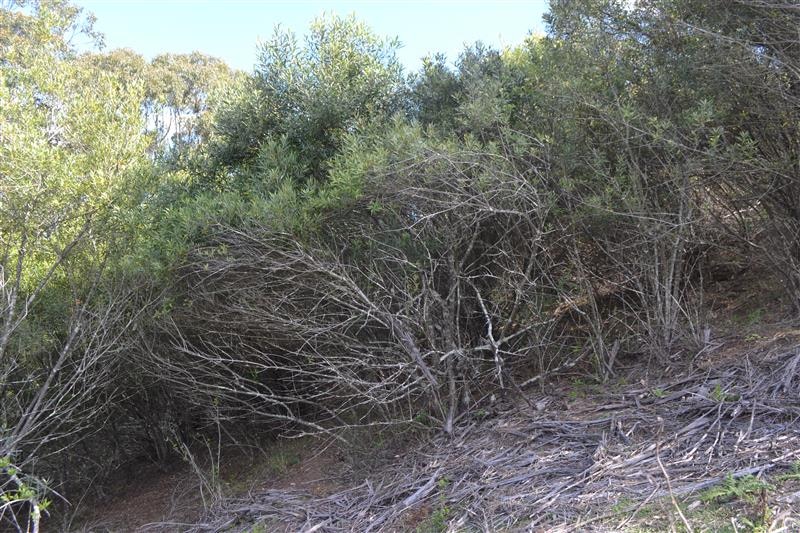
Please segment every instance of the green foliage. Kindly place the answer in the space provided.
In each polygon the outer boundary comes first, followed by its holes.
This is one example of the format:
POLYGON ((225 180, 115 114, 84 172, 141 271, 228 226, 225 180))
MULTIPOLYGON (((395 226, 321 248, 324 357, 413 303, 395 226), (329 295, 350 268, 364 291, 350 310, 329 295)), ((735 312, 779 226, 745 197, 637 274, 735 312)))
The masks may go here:
POLYGON ((664 398, 666 395, 666 391, 663 389, 659 388, 655 388, 651 390, 651 394, 655 397, 661 399, 659 398, 664 398))
POLYGON ((402 71, 395 55, 398 42, 377 37, 362 23, 354 19, 327 15, 314 21, 304 43, 300 43, 293 33, 277 28, 273 37, 262 45, 255 74, 229 93, 214 124, 215 136, 210 148, 212 168, 240 169, 259 180, 258 167, 253 166, 265 143, 280 142, 298 157, 302 171, 296 178, 298 186, 303 186, 307 181, 324 179, 326 164, 337 152, 345 136, 361 125, 379 122, 398 110, 402 71))
POLYGON ((440 54, 424 58, 421 72, 412 77, 411 108, 411 114, 424 125, 436 125, 443 131, 449 131, 455 127, 458 104, 458 96, 461 91, 461 82, 457 73, 448 68, 446 56, 440 54))
POLYGON ((735 394, 729 394, 725 388, 718 382, 710 392, 711 399, 718 403, 722 403, 728 401, 737 401, 739 398, 739 396, 735 394))
POLYGON ((429 518, 422 524, 417 526, 416 533, 442 533, 447 531, 449 518, 450 520, 451 511, 449 507, 441 507, 434 510, 429 518))
POLYGON ((439 490, 439 496, 437 505, 430 515, 430 516, 415 528, 416 533, 441 533, 448 530, 448 522, 452 516, 452 509, 446 505, 446 497, 444 492, 450 484, 450 479, 443 477, 437 480, 437 486, 439 490))
POLYGON ((7 512, 13 513, 27 505, 33 509, 31 515, 37 515, 48 510, 53 502, 45 496, 49 490, 46 480, 40 479, 24 474, 11 462, 11 458, 3 455, 0 459, 0 506, 7 512))
MULTIPOLYGON (((191 141, 172 145, 182 153, 172 159, 184 159, 192 174, 174 173, 160 176, 157 191, 132 221, 141 242, 128 257, 128 264, 164 272, 177 265, 190 247, 221 227, 265 224, 290 231, 302 231, 317 224, 328 209, 345 207, 362 196, 367 174, 388 164, 391 154, 381 149, 392 145, 391 153, 405 153, 406 143, 392 146, 398 136, 377 134, 398 107, 402 80, 401 69, 394 54, 398 42, 377 37, 358 20, 331 15, 315 20, 303 45, 294 35, 279 28, 262 47, 256 73, 231 80, 220 64, 201 56, 161 56, 154 60, 147 73, 149 101, 156 111, 165 107, 176 112, 195 112, 222 79, 229 86, 214 99, 217 110, 212 120, 203 112, 191 141), (190 149, 181 146, 199 143, 200 150, 190 149)), ((402 132, 405 126, 397 122, 389 132, 402 132)))
POLYGON ((756 497, 764 491, 768 491, 774 488, 764 481, 750 475, 736 478, 729 474, 722 483, 705 491, 701 496, 701 501, 719 503, 734 500, 742 500, 750 503, 754 502, 756 497))
POLYGON ((497 135, 499 127, 509 124, 513 108, 509 97, 513 86, 520 80, 509 81, 514 66, 503 61, 502 55, 479 42, 464 51, 457 60, 455 70, 448 67, 444 55, 438 55, 425 58, 421 72, 411 78, 409 111, 411 116, 425 126, 431 126, 438 134, 463 136, 472 135, 488 140, 490 135, 497 135))
MULTIPOLYGON (((79 358, 99 338, 93 335, 87 309, 98 309, 121 287, 109 287, 102 278, 118 255, 124 235, 129 229, 130 212, 139 204, 152 164, 147 155, 148 141, 140 105, 144 91, 141 80, 129 80, 80 58, 70 43, 77 37, 100 41, 92 26, 93 19, 66 1, 41 1, 28 4, 14 3, 0 9, 0 47, 4 52, 0 67, 0 299, 0 377, 4 396, 0 406, 0 454, 14 457, 15 467, 5 460, 1 471, 5 518, 23 510, 35 524, 49 505, 47 483, 37 470, 47 471, 46 457, 80 442, 95 416, 102 418, 104 407, 92 405, 95 398, 103 398, 106 391, 91 380, 93 364, 79 358)), ((110 396, 101 401, 112 403, 110 396)))
POLYGON ((0 10, 0 34, 10 55, 0 65, 0 176, 0 271, 6 299, 0 319, 0 356, 11 345, 24 363, 52 348, 62 334, 71 313, 106 260, 115 240, 126 223, 127 210, 136 204, 149 164, 146 154, 147 141, 139 105, 144 90, 140 82, 128 82, 77 58, 68 41, 76 31, 95 38, 90 19, 83 19, 80 10, 65 2, 38 2, 28 11, 17 9, 0 10), (36 314, 27 315, 35 304, 36 314))
POLYGON ((237 78, 243 77, 242 73, 235 73, 221 60, 195 52, 188 54, 161 54, 149 62, 130 49, 119 49, 106 53, 83 54, 80 60, 90 68, 113 74, 125 85, 142 87, 140 104, 149 140, 148 153, 164 167, 177 168, 188 166, 198 155, 199 146, 208 140, 211 134, 212 110, 216 101, 237 78))
POLYGON ((764 314, 764 308, 758 308, 753 310, 748 313, 744 320, 744 326, 751 326, 757 325, 762 322, 764 314))
MULTIPOLYGON (((313 23, 304 41, 281 27, 262 45, 254 74, 234 73, 220 61, 200 54, 164 54, 148 62, 130 50, 78 55, 69 42, 75 31, 100 44, 91 20, 66 1, 45 0, 0 9, 0 240, 0 379, 14 384, 0 408, 0 473, 21 482, 1 495, 5 503, 37 501, 44 510, 46 483, 21 475, 10 459, 26 452, 2 447, 49 376, 63 375, 53 364, 80 310, 134 284, 115 343, 127 373, 111 386, 130 391, 124 407, 108 402, 128 422, 141 413, 147 433, 159 434, 149 419, 182 418, 184 400, 200 413, 228 408, 239 421, 257 397, 322 413, 344 391, 364 386, 326 420, 368 422, 371 416, 432 426, 447 418, 444 398, 450 393, 452 413, 502 374, 484 354, 489 321, 511 364, 530 363, 537 346, 583 347, 590 338, 599 367, 606 361, 605 339, 624 335, 623 345, 674 354, 692 310, 691 290, 701 277, 704 252, 722 231, 755 245, 800 295, 800 188, 796 176, 798 125, 796 15, 777 6, 674 0, 632 3, 619 0, 552 0, 548 36, 532 36, 519 46, 499 51, 475 43, 450 66, 443 55, 427 57, 420 72, 406 80, 396 56, 397 40, 380 38, 354 17, 323 16, 313 23), (524 336, 569 297, 575 312, 547 330, 558 342, 524 336), (217 316, 252 302, 253 324, 217 316), (420 378, 408 367, 419 356, 438 379, 420 378), (214 355, 198 365, 188 344, 197 341, 214 355), (347 368, 312 368, 320 353, 347 368), (619 312, 592 294, 609 286, 619 312), (357 365, 366 357, 385 357, 365 370, 357 365), (449 380, 459 393, 437 388, 449 380), (220 327, 202 329, 203 319, 220 327)), ((750 498, 770 487, 754 478, 729 479, 703 496, 707 502, 750 498)), ((431 531, 445 530, 453 514, 444 495, 450 481, 440 479, 438 506, 428 520, 431 531)), ((271 458, 272 470, 283 474, 298 458, 288 452, 271 458)), ((575 379, 569 398, 590 397, 596 386, 575 379)), ((738 399, 718 382, 708 396, 719 403, 738 399)), ((551 352, 535 353, 543 369, 558 367, 551 352)), ((751 327, 763 319, 758 309, 743 321, 751 327)), ((68 430, 83 438, 84 419, 68 430)), ((94 338, 87 333, 76 344, 85 348, 94 338)))
POLYGON ((776 480, 780 482, 789 481, 800 481, 800 461, 795 461, 792 465, 788 473, 782 474, 777 476, 776 480))
POLYGON ((414 415, 413 420, 414 423, 419 425, 423 427, 433 427, 433 421, 429 413, 425 411, 420 411, 414 415))
POLYGON ((268 469, 275 475, 285 475, 291 467, 300 463, 300 456, 295 452, 291 450, 281 450, 279 449, 269 455, 267 462, 268 469))

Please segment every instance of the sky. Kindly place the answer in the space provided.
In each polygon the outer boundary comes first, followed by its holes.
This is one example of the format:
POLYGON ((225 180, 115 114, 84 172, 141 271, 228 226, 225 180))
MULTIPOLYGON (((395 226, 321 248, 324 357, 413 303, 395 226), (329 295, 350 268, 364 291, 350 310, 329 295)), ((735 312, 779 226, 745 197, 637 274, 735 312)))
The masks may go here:
POLYGON ((201 0, 75 0, 76 4, 97 15, 96 29, 105 34, 106 50, 129 47, 149 59, 160 53, 183 53, 197 51, 222 59, 234 68, 251 71, 256 60, 257 42, 270 38, 276 23, 302 36, 315 17, 325 12, 347 15, 354 13, 379 35, 399 38, 402 44, 397 56, 409 71, 416 71, 421 65, 421 57, 443 51, 451 61, 455 60, 465 45, 480 41, 497 48, 521 43, 529 32, 543 32, 542 15, 547 11, 547 0, 475 0, 339 1, 201 0))

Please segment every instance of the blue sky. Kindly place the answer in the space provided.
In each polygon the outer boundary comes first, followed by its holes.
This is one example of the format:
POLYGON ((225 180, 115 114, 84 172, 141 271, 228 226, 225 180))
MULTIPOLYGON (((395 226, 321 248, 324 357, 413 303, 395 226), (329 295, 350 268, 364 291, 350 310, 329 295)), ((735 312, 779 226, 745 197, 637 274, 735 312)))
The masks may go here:
POLYGON ((277 23, 302 35, 314 17, 327 11, 343 15, 354 13, 380 35, 398 37, 403 44, 398 56, 408 69, 415 70, 420 66, 420 58, 430 53, 445 52, 450 60, 455 59, 465 44, 479 40, 496 47, 519 44, 530 31, 541 32, 545 29, 541 19, 547 8, 547 0, 465 1, 340 1, 192 0, 74 0, 77 4, 94 13, 98 19, 96 28, 105 34, 107 50, 125 47, 133 49, 148 58, 163 52, 182 53, 196 50, 223 59, 232 67, 250 71, 255 61, 257 41, 270 37, 277 23))

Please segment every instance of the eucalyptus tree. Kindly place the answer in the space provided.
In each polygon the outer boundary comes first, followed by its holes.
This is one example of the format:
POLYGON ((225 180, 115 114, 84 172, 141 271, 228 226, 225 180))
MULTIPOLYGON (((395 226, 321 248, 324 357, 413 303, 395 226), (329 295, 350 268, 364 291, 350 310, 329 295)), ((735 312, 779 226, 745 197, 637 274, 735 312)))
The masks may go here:
POLYGON ((185 54, 161 54, 149 61, 131 49, 117 49, 109 52, 97 52, 83 55, 80 59, 90 67, 114 74, 122 83, 141 87, 141 109, 145 127, 150 138, 149 151, 154 160, 172 169, 185 165, 192 151, 208 139, 210 132, 211 109, 216 98, 235 83, 237 76, 243 76, 242 72, 234 72, 222 60, 197 52, 185 54))

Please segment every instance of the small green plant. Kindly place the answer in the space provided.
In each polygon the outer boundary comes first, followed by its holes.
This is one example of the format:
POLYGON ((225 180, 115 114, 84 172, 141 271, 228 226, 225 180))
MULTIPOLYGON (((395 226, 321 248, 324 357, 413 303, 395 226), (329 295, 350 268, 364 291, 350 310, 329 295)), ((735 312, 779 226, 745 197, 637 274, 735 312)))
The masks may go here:
POLYGON ((451 482, 448 477, 442 477, 437 480, 437 486, 439 490, 438 500, 438 504, 436 508, 425 521, 419 524, 416 528, 416 533, 441 533, 447 530, 447 523, 451 516, 452 512, 450 508, 447 504, 446 496, 444 492, 451 482))
POLYGON ((24 505, 28 510, 28 525, 36 532, 39 528, 39 523, 41 516, 51 505, 51 500, 43 496, 48 490, 49 481, 45 478, 40 478, 24 475, 12 462, 9 456, 0 457, 0 473, 8 478, 7 482, 0 486, 0 508, 5 512, 10 509, 13 515, 15 506, 24 505))
POLYGON ((579 392, 573 389, 568 392, 568 398, 571 400, 575 400, 579 398, 580 396, 579 392))
POLYGON ((762 339, 765 338, 761 335, 757 333, 750 333, 752 334, 748 334, 745 338, 746 341, 751 342, 757 341, 762 339))
POLYGON ((660 388, 655 388, 651 390, 651 393, 654 397, 659 398, 663 398, 666 396, 666 392, 664 389, 660 388))
POLYGON ((256 524, 254 524, 248 531, 247 533, 267 533, 267 529, 266 524, 260 523, 256 524))
POLYGON ((635 505, 635 501, 629 497, 623 496, 618 499, 616 504, 613 505, 611 509, 613 513, 621 513, 627 510, 631 506, 635 505))
POLYGON ((725 394, 720 384, 716 384, 714 388, 711 393, 712 399, 717 402, 723 402, 725 398, 725 394))
POLYGON ((728 401, 736 401, 739 399, 739 395, 735 394, 729 394, 718 382, 712 390, 710 394, 711 399, 718 403, 722 403, 728 401))
POLYGON ((771 512, 767 506, 765 516, 751 520, 746 517, 739 517, 739 519, 750 531, 750 533, 766 533, 771 530, 769 528, 769 523, 771 519, 771 512))
POLYGON ((586 389, 590 386, 587 382, 580 378, 576 378, 571 382, 571 387, 568 393, 568 398, 571 400, 575 400, 579 398, 585 398, 587 395, 587 391, 586 389))
POLYGON ((298 454, 290 451, 283 450, 279 450, 269 456, 267 463, 269 470, 278 475, 285 475, 291 467, 300 463, 300 458, 298 454))
POLYGON ((447 507, 440 507, 431 514, 430 520, 433 531, 440 532, 446 531, 447 527, 447 522, 450 516, 450 509, 447 507))
POLYGON ((789 472, 785 474, 780 475, 776 477, 776 481, 800 481, 800 461, 793 462, 793 464, 789 472))
POLYGON ((755 498, 763 492, 774 488, 767 483, 751 475, 735 478, 729 474, 721 484, 711 488, 704 492, 701 496, 702 501, 710 503, 722 503, 737 500, 741 500, 750 503, 755 503, 755 498))
POLYGON ((383 212, 384 208, 383 204, 376 200, 373 200, 369 205, 368 209, 369 209, 371 215, 375 216, 380 214, 383 212))
POLYGON ((745 319, 745 325, 752 326, 761 322, 763 318, 764 314, 764 308, 757 308, 748 313, 745 319))
POLYGON ((417 413, 413 418, 413 422, 426 427, 430 427, 433 425, 433 421, 430 416, 427 412, 423 410, 417 413))

